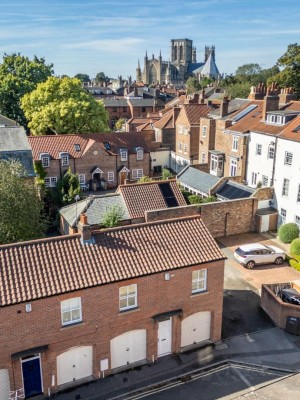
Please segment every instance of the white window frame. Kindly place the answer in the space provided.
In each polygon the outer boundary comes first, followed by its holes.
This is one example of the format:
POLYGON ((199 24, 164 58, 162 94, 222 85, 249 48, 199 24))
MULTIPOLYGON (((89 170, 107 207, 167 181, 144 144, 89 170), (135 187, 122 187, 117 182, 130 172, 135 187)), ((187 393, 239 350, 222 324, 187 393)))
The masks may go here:
POLYGON ((178 152, 182 152, 182 144, 180 141, 178 144, 178 152))
POLYGON ((78 176, 79 184, 84 185, 86 181, 86 179, 85 174, 78 174, 78 176))
POLYGON ((46 177, 44 178, 45 186, 46 187, 56 187, 57 183, 57 177, 46 177))
POLYGON ((179 124, 178 127, 178 132, 179 134, 183 134, 184 130, 184 126, 181 124, 179 124))
POLYGON ((184 150, 185 155, 186 154, 188 149, 187 148, 187 144, 184 144, 183 146, 184 150))
POLYGON ((234 135, 233 137, 232 144, 232 151, 237 151, 238 149, 238 147, 239 137, 234 135))
POLYGON ((300 231, 300 216, 299 215, 295 215, 295 219, 294 217, 295 222, 297 225, 300 231))
POLYGON ((297 200, 297 202, 300 202, 300 183, 298 186, 297 200))
POLYGON ((107 175, 109 177, 107 178, 108 182, 113 182, 115 180, 114 175, 114 171, 109 171, 107 175))
POLYGON ((251 185, 257 185, 257 173, 253 172, 252 171, 251 178, 251 185))
POLYGON ((260 144, 256 144, 256 155, 262 155, 262 145, 260 144))
POLYGON ((202 137, 206 137, 207 135, 207 126, 203 126, 202 129, 202 137))
POLYGON ((286 209, 281 208, 280 211, 281 220, 281 224, 284 224, 286 221, 286 209))
POLYGON ((50 165, 50 157, 47 155, 43 155, 42 157, 41 155, 41 159, 42 167, 44 168, 48 168, 50 165))
POLYGON ((61 301, 61 318, 62 326, 70 325, 76 323, 81 322, 82 320, 82 314, 81 297, 76 297, 61 301), (64 321, 64 314, 68 314, 66 313, 70 313, 70 318, 68 321, 64 321), (76 313, 77 316, 78 312, 79 310, 79 316, 73 318, 73 314, 76 313))
POLYGON ((290 166, 292 165, 293 153, 286 151, 285 153, 284 164, 286 165, 290 165, 290 166))
POLYGON ((273 145, 269 145, 268 150, 268 158, 270 159, 274 159, 275 151, 275 147, 273 145))
POLYGON ((262 175, 262 185, 263 187, 267 187, 268 185, 268 176, 264 175, 262 175))
POLYGON ((230 159, 230 176, 236 176, 237 174, 238 165, 237 160, 233 159, 230 159))
POLYGON ((120 153, 121 161, 127 161, 128 157, 128 153, 127 150, 121 150, 120 153))
POLYGON ((143 177, 143 169, 133 169, 132 172, 132 179, 139 179, 143 177))
POLYGON ((289 186, 290 180, 285 178, 283 180, 282 192, 282 196, 283 196, 287 197, 289 192, 289 186))
POLYGON ((201 163, 204 164, 205 162, 206 157, 206 153, 204 152, 202 152, 201 155, 201 163))
POLYGON ((192 271, 192 293, 197 293, 202 292, 207 290, 207 269, 202 269, 198 270, 192 271))
POLYGON ((69 166, 69 154, 67 153, 62 153, 61 156, 61 163, 62 167, 69 166))
POLYGON ((144 152, 143 149, 137 149, 137 160, 143 160, 144 156, 144 152))
POLYGON ((119 311, 123 311, 138 307, 137 306, 137 284, 133 284, 131 285, 123 286, 119 288, 119 311), (121 306, 121 302, 123 302, 126 301, 126 305, 125 306, 121 306), (121 295, 121 291, 126 291, 126 293, 121 295), (132 300, 133 299, 133 304, 129 304, 132 300), (130 291, 131 288, 131 293, 130 291))

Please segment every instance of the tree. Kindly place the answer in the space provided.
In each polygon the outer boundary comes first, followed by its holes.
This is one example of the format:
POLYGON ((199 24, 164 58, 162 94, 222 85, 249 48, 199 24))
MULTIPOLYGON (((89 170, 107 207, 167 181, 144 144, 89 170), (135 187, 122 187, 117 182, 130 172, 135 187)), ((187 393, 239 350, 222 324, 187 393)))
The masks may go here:
POLYGON ((107 208, 106 212, 103 217, 103 219, 101 223, 102 226, 106 228, 110 228, 118 226, 123 217, 125 212, 124 209, 117 205, 110 206, 112 207, 107 208))
POLYGON ((117 120, 115 124, 115 129, 118 130, 122 130, 125 123, 125 119, 123 118, 121 118, 117 120))
POLYGON ((77 174, 73 174, 70 168, 58 182, 56 188, 58 205, 65 205, 70 203, 74 201, 75 200, 75 196, 79 195, 81 190, 78 176, 77 174))
POLYGON ((162 171, 162 180, 167 180, 172 178, 173 176, 170 170, 166 168, 163 168, 162 171))
POLYGON ((36 239, 44 236, 48 225, 46 219, 43 214, 43 203, 39 196, 36 188, 31 180, 25 176, 25 170, 20 162, 12 160, 0 160, 0 244, 36 239))
POLYGON ((137 183, 141 183, 152 182, 153 180, 151 177, 147 176, 142 176, 137 182, 137 183))
POLYGON ((104 72, 99 72, 98 74, 97 72, 95 79, 94 77, 94 82, 97 83, 108 82, 110 80, 109 77, 106 76, 104 72))
POLYGON ((196 92, 200 90, 201 89, 201 85, 196 77, 191 77, 189 78, 188 79, 186 83, 187 93, 187 94, 191 94, 196 92))
POLYGON ((53 64, 46 65, 44 58, 39 58, 35 56, 32 61, 27 57, 21 56, 20 53, 13 53, 11 54, 4 54, 3 61, 0 67, 0 113, 16 121, 21 125, 27 128, 27 122, 20 104, 21 99, 25 94, 29 93, 36 88, 37 84, 46 81, 48 77, 53 74, 53 64))
POLYGON ((255 63, 251 63, 249 64, 245 64, 241 66, 238 67, 235 73, 237 79, 241 82, 251 82, 251 78, 254 76, 259 74, 262 70, 261 66, 259 64, 255 63))
POLYGON ((243 83, 238 83, 228 86, 225 87, 226 93, 226 94, 232 98, 247 98, 250 92, 251 85, 249 82, 245 82, 243 83))
POLYGON ((35 90, 22 98, 21 106, 28 121, 28 125, 33 135, 78 133, 101 132, 108 131, 108 115, 102 101, 97 101, 88 93, 84 89, 78 79, 74 78, 64 78, 50 77, 46 82, 39 84, 35 90))
POLYGON ((201 77, 200 84, 202 88, 204 88, 208 86, 212 83, 213 83, 213 79, 207 77, 203 77, 202 79, 201 77))
POLYGON ((75 75, 74 78, 76 78, 80 80, 82 82, 90 82, 90 78, 89 75, 81 73, 79 73, 75 75))
POLYGON ((289 45, 286 52, 279 58, 277 62, 277 66, 282 70, 272 77, 268 79, 268 84, 275 82, 279 84, 279 86, 287 88, 288 87, 293 87, 299 96, 300 94, 300 45, 296 43, 289 45))

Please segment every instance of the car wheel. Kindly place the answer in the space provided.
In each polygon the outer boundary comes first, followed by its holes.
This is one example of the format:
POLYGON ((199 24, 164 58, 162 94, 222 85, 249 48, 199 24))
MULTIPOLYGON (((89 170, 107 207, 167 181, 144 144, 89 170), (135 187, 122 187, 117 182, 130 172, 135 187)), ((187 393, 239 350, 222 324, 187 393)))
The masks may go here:
POLYGON ((255 262, 254 261, 250 261, 246 264, 246 268, 249 269, 253 269, 255 266, 255 262))
POLYGON ((274 262, 276 265, 281 265, 283 262, 283 258, 281 257, 277 257, 274 262))

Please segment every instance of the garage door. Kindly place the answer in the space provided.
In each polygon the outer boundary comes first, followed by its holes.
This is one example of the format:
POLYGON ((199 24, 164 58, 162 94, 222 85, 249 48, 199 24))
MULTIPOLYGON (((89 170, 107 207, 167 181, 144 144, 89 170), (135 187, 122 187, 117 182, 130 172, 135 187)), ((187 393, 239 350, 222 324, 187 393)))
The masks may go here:
POLYGON ((146 330, 142 329, 127 332, 115 338, 110 341, 111 355, 111 369, 131 364, 138 361, 145 360, 146 358, 146 330))
POLYGON ((200 312, 192 315, 186 318, 182 321, 181 344, 181 348, 189 345, 195 344, 202 341, 210 339, 211 314, 211 312, 200 312))
POLYGON ((6 369, 0 369, 0 399, 9 399, 10 385, 9 381, 9 377, 8 370, 6 369))
POLYGON ((63 353, 57 357, 57 384, 59 385, 63 384, 84 378, 92 375, 92 346, 83 346, 79 347, 73 348, 63 353))

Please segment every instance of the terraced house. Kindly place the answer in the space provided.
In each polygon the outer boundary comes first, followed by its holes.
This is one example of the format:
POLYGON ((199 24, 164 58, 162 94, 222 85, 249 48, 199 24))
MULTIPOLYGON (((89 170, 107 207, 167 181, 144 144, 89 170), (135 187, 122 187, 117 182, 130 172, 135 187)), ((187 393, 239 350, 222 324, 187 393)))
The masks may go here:
POLYGON ((1 297, 0 309, 1 329, 11 334, 2 336, 0 344, 0 371, 6 378, 5 384, 14 390, 24 387, 26 397, 42 394, 48 395, 62 388, 145 363, 154 362, 157 358, 171 353, 184 351, 201 344, 220 340, 221 334, 223 290, 224 257, 200 217, 183 218, 99 231, 92 234, 87 223, 86 216, 82 213, 79 225, 79 234, 0 246, 1 271, 0 276, 1 297))

